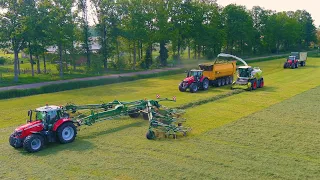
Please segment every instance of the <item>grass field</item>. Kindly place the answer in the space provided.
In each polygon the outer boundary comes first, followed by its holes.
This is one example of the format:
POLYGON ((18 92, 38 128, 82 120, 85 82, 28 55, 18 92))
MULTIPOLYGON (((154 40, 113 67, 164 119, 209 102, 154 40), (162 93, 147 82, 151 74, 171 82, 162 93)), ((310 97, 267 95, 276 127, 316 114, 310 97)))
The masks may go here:
POLYGON ((145 98, 153 99, 157 93, 164 97, 177 96, 177 103, 162 103, 168 106, 178 106, 198 100, 209 98, 229 92, 229 87, 217 88, 211 88, 207 91, 195 94, 178 92, 178 84, 184 75, 177 75, 76 90, 0 101, 1 112, 0 129, 0 163, 2 167, 0 171, 0 179, 86 179, 90 178, 105 179, 247 179, 316 179, 320 176, 319 131, 320 122, 317 113, 319 108, 320 72, 320 59, 309 58, 307 66, 299 69, 282 69, 283 59, 254 63, 253 66, 259 66, 264 71, 265 89, 233 95, 213 102, 186 109, 187 125, 193 129, 190 135, 176 140, 164 139, 153 141, 146 140, 145 135, 148 123, 141 119, 134 120, 126 118, 103 122, 90 127, 82 127, 74 143, 64 145, 56 144, 50 144, 41 152, 34 154, 29 154, 22 150, 14 150, 8 143, 8 137, 16 126, 25 122, 28 109, 33 109, 46 103, 59 105, 71 102, 82 104, 97 103, 101 101, 124 100, 133 100, 145 98))

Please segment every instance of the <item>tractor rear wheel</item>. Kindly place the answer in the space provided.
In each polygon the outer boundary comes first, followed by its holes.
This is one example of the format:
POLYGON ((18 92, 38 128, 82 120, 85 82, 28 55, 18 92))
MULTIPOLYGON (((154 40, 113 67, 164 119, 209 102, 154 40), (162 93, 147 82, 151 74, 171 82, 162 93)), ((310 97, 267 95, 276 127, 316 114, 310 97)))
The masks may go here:
POLYGON ((204 79, 202 83, 202 86, 203 90, 207 90, 209 86, 209 80, 208 79, 204 79))
POLYGON ((44 139, 41 135, 37 134, 32 134, 28 136, 27 136, 24 141, 23 144, 24 149, 29 152, 31 153, 40 151, 43 147, 44 143, 44 139))
POLYGON ((67 122, 63 124, 58 128, 57 133, 58 138, 60 142, 60 143, 64 144, 73 142, 76 136, 77 132, 77 130, 75 126, 72 122, 67 122))
POLYGON ((193 93, 194 93, 198 91, 198 87, 197 84, 193 83, 190 85, 190 92, 193 93))
POLYGON ((284 63, 283 67, 284 69, 287 68, 287 63, 284 63))
POLYGON ((152 140, 156 138, 154 131, 150 130, 148 130, 147 134, 146 132, 146 137, 148 140, 152 140))
POLYGON ((129 117, 134 118, 135 118, 139 117, 140 113, 140 112, 136 110, 132 110, 128 112, 129 117))

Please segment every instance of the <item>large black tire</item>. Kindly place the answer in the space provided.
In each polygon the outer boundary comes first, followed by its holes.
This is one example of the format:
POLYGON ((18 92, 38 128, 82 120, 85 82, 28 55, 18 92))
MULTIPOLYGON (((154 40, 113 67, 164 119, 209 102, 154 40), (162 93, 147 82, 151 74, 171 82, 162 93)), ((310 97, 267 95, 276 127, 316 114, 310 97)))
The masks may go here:
POLYGON ((222 79, 217 79, 216 86, 219 87, 220 87, 222 83, 221 80, 222 79))
POLYGON ((295 63, 295 68, 298 68, 299 67, 298 63, 295 63))
POLYGON ((28 136, 27 136, 24 141, 23 144, 24 149, 29 152, 32 153, 40 151, 43 147, 44 143, 44 139, 41 135, 37 134, 32 134, 28 136))
POLYGON ((75 126, 72 122, 67 122, 61 125, 60 126, 57 131, 57 135, 60 143, 63 144, 69 143, 73 142, 76 136, 77 132, 77 130, 75 126))
POLYGON ((210 83, 208 79, 207 78, 203 80, 202 85, 203 90, 207 90, 209 87, 209 83, 210 83))
POLYGON ((146 132, 146 137, 148 140, 152 140, 156 138, 154 131, 148 130, 147 134, 146 132))
POLYGON ((227 85, 226 84, 226 79, 223 77, 221 80, 221 86, 227 85))
POLYGON ((193 93, 194 93, 198 91, 198 87, 197 84, 193 83, 190 85, 190 92, 193 93))
POLYGON ((10 135, 9 140, 10 145, 15 148, 21 148, 23 145, 23 141, 21 139, 17 138, 16 138, 12 135, 10 135))
POLYGON ((179 91, 181 92, 185 92, 186 90, 187 89, 183 87, 181 82, 179 85, 179 91))
POLYGON ((145 120, 149 120, 148 113, 143 112, 142 114, 143 116, 144 121, 145 120))
POLYGON ((140 116, 140 112, 139 112, 136 110, 132 110, 128 112, 129 117, 134 118, 138 118, 140 116))
POLYGON ((257 88, 257 84, 258 86, 257 81, 256 79, 255 79, 251 81, 251 84, 252 90, 256 90, 257 88))
POLYGON ((260 80, 259 88, 263 88, 264 86, 264 79, 262 77, 260 80))
POLYGON ((287 68, 287 63, 284 63, 283 67, 284 69, 287 68))
POLYGON ((226 80, 225 84, 227 85, 231 84, 230 81, 231 77, 227 77, 225 78, 226 80))
POLYGON ((293 69, 295 68, 295 64, 293 62, 291 65, 292 70, 293 69))
POLYGON ((232 84, 233 82, 233 77, 231 75, 229 81, 230 79, 230 83, 228 84, 232 84))

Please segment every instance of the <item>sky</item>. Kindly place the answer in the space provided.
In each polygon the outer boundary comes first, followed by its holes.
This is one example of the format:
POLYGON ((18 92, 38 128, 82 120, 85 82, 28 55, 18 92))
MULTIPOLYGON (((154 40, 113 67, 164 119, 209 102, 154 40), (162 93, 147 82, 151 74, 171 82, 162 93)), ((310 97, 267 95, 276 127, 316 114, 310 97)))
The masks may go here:
POLYGON ((320 0, 217 0, 218 5, 227 6, 228 4, 232 4, 243 5, 247 7, 247 9, 251 9, 254 6, 259 6, 265 8, 265 9, 274 10, 278 12, 284 11, 288 11, 305 10, 310 13, 314 21, 314 25, 319 28, 320 24, 320 0))

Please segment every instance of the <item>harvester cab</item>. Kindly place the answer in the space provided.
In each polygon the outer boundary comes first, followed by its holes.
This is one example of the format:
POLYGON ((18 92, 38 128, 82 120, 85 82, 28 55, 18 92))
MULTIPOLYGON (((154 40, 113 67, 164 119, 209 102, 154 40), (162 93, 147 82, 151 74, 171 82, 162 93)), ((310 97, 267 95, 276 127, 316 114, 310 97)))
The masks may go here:
POLYGON ((262 76, 262 72, 259 67, 253 67, 253 68, 250 66, 239 66, 237 69, 237 80, 232 84, 231 89, 237 89, 254 90, 258 88, 262 88, 264 85, 264 81, 262 76))
POLYGON ((259 67, 252 67, 250 66, 242 59, 233 55, 227 55, 236 59, 244 64, 243 66, 238 66, 236 71, 237 75, 237 80, 232 83, 231 89, 237 89, 254 90, 258 88, 262 88, 264 85, 264 80, 262 74, 262 72, 259 67))

